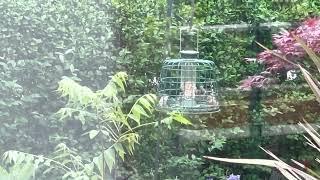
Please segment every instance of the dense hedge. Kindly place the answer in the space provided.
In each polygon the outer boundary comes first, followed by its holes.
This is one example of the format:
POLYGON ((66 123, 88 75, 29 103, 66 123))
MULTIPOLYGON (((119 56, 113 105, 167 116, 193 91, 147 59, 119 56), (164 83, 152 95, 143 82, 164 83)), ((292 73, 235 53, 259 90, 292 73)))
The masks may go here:
POLYGON ((53 115, 62 105, 56 93, 57 83, 64 76, 72 76, 83 81, 82 83, 94 88, 102 88, 106 83, 107 77, 112 74, 111 70, 115 60, 112 54, 112 32, 110 26, 110 15, 106 4, 102 4, 86 1, 40 1, 36 0, 28 1, 21 0, 15 1, 5 0, 0 2, 0 28, 1 84, 1 99, 0 104, 2 124, 1 129, 1 137, 2 150, 15 149, 29 149, 35 152, 42 152, 50 149, 52 137, 62 130, 62 126, 58 123, 53 115))

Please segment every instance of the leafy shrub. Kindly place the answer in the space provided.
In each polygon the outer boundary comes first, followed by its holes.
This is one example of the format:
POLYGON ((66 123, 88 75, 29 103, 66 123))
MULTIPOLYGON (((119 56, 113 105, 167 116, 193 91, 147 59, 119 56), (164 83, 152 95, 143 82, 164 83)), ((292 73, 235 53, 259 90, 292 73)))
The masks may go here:
POLYGON ((67 146, 68 142, 67 140, 57 145, 56 150, 53 154, 54 158, 45 158, 41 155, 37 155, 16 151, 9 151, 4 154, 4 158, 7 163, 17 165, 25 163, 31 163, 38 167, 39 163, 50 168, 44 171, 51 174, 56 172, 52 170, 63 170, 62 172, 58 171, 61 175, 63 179, 67 178, 82 179, 101 179, 103 180, 112 176, 110 172, 117 168, 116 162, 125 159, 125 157, 134 153, 135 146, 139 141, 139 134, 137 130, 149 126, 159 126, 159 123, 164 124, 171 125, 173 121, 186 125, 192 124, 178 113, 170 113, 169 116, 160 121, 148 122, 146 120, 154 110, 154 106, 156 102, 156 97, 152 94, 147 94, 139 98, 133 105, 128 113, 124 113, 121 99, 119 95, 125 91, 126 81, 127 77, 126 73, 120 72, 113 76, 111 80, 104 89, 94 92, 90 88, 83 86, 68 78, 66 78, 60 81, 58 90, 63 96, 69 98, 66 107, 60 109, 57 113, 61 120, 69 118, 73 118, 81 121, 82 129, 79 134, 90 136, 79 144, 75 144, 76 148, 67 146), (90 144, 86 150, 78 147, 90 144))
POLYGON ((55 91, 58 82, 64 74, 82 79, 83 83, 89 85, 94 88, 104 87, 106 77, 112 74, 112 66, 114 62, 111 54, 112 42, 112 32, 110 28, 110 17, 108 9, 109 5, 105 3, 101 3, 65 0, 61 1, 43 1, 35 0, 27 1, 23 0, 13 1, 5 0, 0 2, 0 24, 1 36, 0 41, 1 71, 4 72, 0 75, 1 85, 1 113, 0 117, 4 120, 1 132, 1 144, 5 144, 6 148, 1 150, 25 148, 34 152, 49 152, 56 142, 52 141, 56 133, 63 131, 63 126, 56 121, 52 114, 62 106, 55 91))

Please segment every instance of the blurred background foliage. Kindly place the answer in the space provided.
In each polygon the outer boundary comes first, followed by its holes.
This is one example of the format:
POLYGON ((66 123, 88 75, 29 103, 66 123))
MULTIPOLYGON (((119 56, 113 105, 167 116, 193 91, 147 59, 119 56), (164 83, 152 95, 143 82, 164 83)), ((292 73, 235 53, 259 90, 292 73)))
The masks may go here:
MULTIPOLYGON (((56 90, 62 77, 67 76, 78 82, 95 90, 104 88, 112 74, 118 71, 125 70, 131 77, 128 82, 129 96, 124 96, 124 105, 130 105, 135 100, 134 96, 156 91, 148 81, 158 76, 162 61, 169 56, 178 58, 178 26, 189 25, 192 6, 188 0, 174 0, 171 27, 167 30, 167 0, 138 0, 133 3, 131 0, 97 0, 93 1, 79 0, 1 0, 0 5, 0 107, 1 126, 0 131, 0 153, 13 149, 38 154, 49 155, 57 144, 66 141, 71 148, 78 145, 80 141, 85 144, 85 140, 77 138, 82 126, 77 121, 59 122, 54 113, 66 104, 64 100, 60 98, 56 90), (167 46, 168 42, 171 46, 169 53, 167 46)), ((196 26, 243 23, 257 24, 264 22, 282 21, 296 23, 307 17, 320 14, 320 2, 316 0, 303 0, 288 4, 278 3, 267 0, 198 0, 196 4, 193 22, 196 26)), ((207 141, 179 146, 176 130, 164 131, 160 147, 160 173, 162 179, 190 179, 203 179, 209 176, 224 177, 231 172, 232 166, 203 161, 200 157, 207 151, 207 155, 219 153, 239 155, 256 148, 257 144, 248 139, 239 141, 227 140, 221 137, 215 139, 211 142, 221 141, 221 146, 214 147, 207 141)), ((229 32, 210 30, 201 30, 200 43, 200 57, 215 61, 217 68, 219 84, 224 88, 235 88, 246 76, 256 74, 262 68, 257 64, 248 64, 243 59, 249 57, 255 57, 260 50, 255 44, 255 39, 271 47, 271 32, 276 30, 259 30, 251 28, 244 32, 229 32)), ((124 169, 117 171, 120 177, 126 174, 134 179, 146 179, 154 177, 154 157, 156 141, 159 137, 157 129, 152 128, 141 131, 141 145, 137 147, 135 156, 123 165, 124 169)), ((280 99, 279 107, 284 104, 281 99, 294 99, 309 100, 311 92, 305 89, 295 89, 288 92, 271 91, 269 95, 280 99)), ((236 173, 254 177, 268 176, 269 170, 253 170, 249 168, 238 167, 236 173)), ((237 119, 240 111, 246 111, 246 106, 233 109, 227 109, 225 117, 237 119)), ((277 142, 287 141, 289 148, 300 148, 292 152, 308 151, 307 147, 296 147, 299 137, 289 141, 281 139, 277 142)), ((287 158, 305 158, 298 153, 287 158)), ((299 81, 285 82, 285 84, 296 85, 299 81)), ((261 142, 271 145, 267 138, 261 142)), ((311 111, 307 116, 314 117, 311 111)), ((264 152, 257 152, 261 157, 264 152)), ((283 112, 288 110, 283 106, 283 112)), ((89 152, 95 150, 89 148, 89 152)))

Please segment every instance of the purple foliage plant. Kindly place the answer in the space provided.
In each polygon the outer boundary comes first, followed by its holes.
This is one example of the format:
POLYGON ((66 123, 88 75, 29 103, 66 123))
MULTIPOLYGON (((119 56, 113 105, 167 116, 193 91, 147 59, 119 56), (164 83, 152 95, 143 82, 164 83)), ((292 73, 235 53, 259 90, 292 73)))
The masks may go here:
MULTIPOLYGON (((289 31, 283 30, 278 34, 273 35, 273 43, 277 49, 271 50, 281 56, 286 57, 289 61, 296 62, 303 60, 307 55, 303 48, 299 44, 295 39, 294 35, 302 39, 308 46, 311 49, 318 54, 320 53, 320 17, 306 19, 306 20, 301 23, 299 27, 293 30, 289 31)), ((280 59, 279 57, 275 56, 272 52, 265 50, 257 55, 257 62, 263 64, 265 68, 265 70, 259 74, 252 76, 250 76, 246 79, 242 81, 241 80, 240 89, 248 90, 254 87, 266 87, 271 84, 273 84, 278 81, 273 77, 277 74, 295 69, 293 65, 280 59)))

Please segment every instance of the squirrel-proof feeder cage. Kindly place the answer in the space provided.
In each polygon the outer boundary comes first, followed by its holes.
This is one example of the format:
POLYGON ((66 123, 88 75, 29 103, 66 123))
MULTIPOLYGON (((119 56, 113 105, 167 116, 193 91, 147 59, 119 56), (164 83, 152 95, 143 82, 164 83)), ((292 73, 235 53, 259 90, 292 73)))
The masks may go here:
POLYGON ((160 74, 160 79, 158 93, 159 100, 158 109, 161 111, 178 111, 182 113, 191 114, 213 113, 219 111, 218 92, 217 84, 215 74, 215 64, 209 60, 198 59, 198 29, 196 33, 197 38, 196 43, 196 50, 182 50, 181 36, 183 29, 180 29, 180 59, 169 59, 164 61, 160 74))

